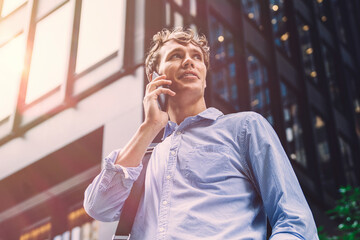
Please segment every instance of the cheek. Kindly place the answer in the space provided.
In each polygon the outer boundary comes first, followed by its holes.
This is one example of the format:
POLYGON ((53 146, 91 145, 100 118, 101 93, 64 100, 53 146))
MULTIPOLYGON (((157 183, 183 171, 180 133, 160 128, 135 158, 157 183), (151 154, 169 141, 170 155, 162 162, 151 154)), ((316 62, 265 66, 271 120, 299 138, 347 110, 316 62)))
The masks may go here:
POLYGON ((171 66, 165 65, 163 65, 160 69, 159 67, 160 74, 165 74, 168 79, 172 79, 171 72, 172 74, 172 70, 171 66))
POLYGON ((203 75, 204 87, 206 87, 206 82, 207 70, 205 66, 204 66, 201 71, 202 75, 203 75))
POLYGON ((203 84, 206 88, 206 78, 207 74, 206 70, 202 72, 203 78, 203 84))

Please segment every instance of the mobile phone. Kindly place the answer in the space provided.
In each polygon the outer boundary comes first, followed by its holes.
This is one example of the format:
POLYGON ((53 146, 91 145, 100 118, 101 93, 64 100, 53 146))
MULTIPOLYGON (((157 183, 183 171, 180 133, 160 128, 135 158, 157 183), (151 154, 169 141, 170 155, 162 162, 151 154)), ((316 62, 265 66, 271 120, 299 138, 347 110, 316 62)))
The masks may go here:
MULTIPOLYGON (((167 111, 168 95, 166 94, 160 94, 157 99, 158 103, 159 109, 166 112, 167 111)), ((158 77, 161 76, 156 72, 154 71, 152 74, 152 80, 153 80, 158 77)), ((163 87, 168 88, 169 88, 169 85, 163 85, 157 88, 163 87)))

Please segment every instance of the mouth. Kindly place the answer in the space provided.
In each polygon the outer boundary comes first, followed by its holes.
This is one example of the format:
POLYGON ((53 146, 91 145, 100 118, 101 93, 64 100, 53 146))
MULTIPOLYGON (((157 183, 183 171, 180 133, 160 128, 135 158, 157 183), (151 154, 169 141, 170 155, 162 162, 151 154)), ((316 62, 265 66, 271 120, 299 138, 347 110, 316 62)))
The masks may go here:
POLYGON ((191 71, 188 71, 184 72, 184 73, 180 75, 179 79, 186 78, 195 78, 199 79, 199 77, 195 72, 191 71))

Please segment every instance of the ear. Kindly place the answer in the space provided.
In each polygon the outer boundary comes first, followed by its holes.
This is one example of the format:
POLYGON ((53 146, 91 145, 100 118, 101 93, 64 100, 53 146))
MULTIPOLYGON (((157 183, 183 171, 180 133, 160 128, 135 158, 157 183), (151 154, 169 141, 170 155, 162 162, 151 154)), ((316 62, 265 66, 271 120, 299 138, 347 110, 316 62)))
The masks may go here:
POLYGON ((147 75, 148 81, 149 82, 153 81, 152 80, 152 74, 154 73, 151 73, 147 75))
POLYGON ((207 84, 207 70, 205 74, 204 85, 204 90, 206 88, 207 84))

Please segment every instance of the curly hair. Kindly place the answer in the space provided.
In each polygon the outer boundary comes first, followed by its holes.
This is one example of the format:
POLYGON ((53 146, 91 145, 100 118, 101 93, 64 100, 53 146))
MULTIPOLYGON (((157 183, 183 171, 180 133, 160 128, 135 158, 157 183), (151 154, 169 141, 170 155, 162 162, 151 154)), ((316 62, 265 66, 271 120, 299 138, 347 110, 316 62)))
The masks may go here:
POLYGON ((208 70, 209 66, 209 60, 210 50, 207 39, 206 39, 205 35, 199 35, 189 28, 184 29, 183 27, 177 27, 170 30, 165 28, 154 35, 153 38, 150 49, 148 53, 145 61, 146 73, 147 76, 154 71, 156 71, 159 63, 160 57, 159 53, 162 46, 167 42, 171 40, 174 40, 181 44, 187 44, 191 43, 200 48, 203 54, 204 58, 204 62, 208 70))

